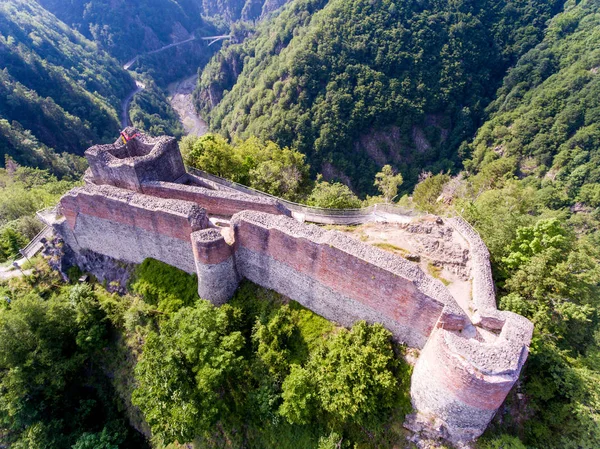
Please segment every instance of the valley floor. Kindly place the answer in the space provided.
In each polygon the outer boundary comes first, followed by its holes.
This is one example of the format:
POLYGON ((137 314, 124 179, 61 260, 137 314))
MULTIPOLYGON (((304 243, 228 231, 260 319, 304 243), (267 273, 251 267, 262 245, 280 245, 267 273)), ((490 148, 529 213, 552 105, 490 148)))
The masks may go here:
POLYGON ((184 79, 173 83, 168 86, 169 101, 174 110, 176 111, 185 130, 188 135, 197 136, 202 136, 208 132, 208 124, 196 113, 192 99, 192 95, 197 82, 198 76, 194 75, 184 79))

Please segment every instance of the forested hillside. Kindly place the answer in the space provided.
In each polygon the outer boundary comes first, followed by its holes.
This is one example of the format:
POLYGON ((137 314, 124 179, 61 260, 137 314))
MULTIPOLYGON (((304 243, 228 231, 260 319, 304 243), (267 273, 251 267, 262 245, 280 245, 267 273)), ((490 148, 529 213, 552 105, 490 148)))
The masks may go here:
POLYGON ((600 143, 600 4, 595 0, 585 0, 578 3, 572 2, 550 22, 542 42, 524 55, 506 77, 496 99, 489 107, 489 120, 479 129, 473 142, 463 147, 467 171, 456 179, 441 175, 430 177, 416 187, 413 198, 420 206, 433 211, 462 214, 479 230, 491 252, 500 307, 526 316, 534 322, 535 328, 531 351, 521 382, 498 415, 489 433, 502 432, 516 435, 530 448, 597 448, 600 444, 600 174, 598 170, 600 143), (450 210, 443 203, 452 203, 450 210))
POLYGON ((252 21, 262 18, 275 11, 291 0, 195 0, 201 8, 203 15, 229 23, 240 20, 247 21, 252 21))
POLYGON ((369 192, 374 172, 389 161, 398 167, 410 185, 415 183, 421 170, 429 168, 435 171, 453 168, 460 143, 474 132, 509 66, 542 39, 546 20, 560 10, 562 2, 537 0, 500 2, 485 0, 469 2, 334 0, 297 0, 273 21, 262 25, 254 37, 241 44, 224 48, 204 72, 200 83, 199 102, 213 129, 231 137, 257 136, 296 147, 308 156, 314 170, 331 177, 349 175, 355 189, 369 192))
POLYGON ((110 141, 119 131, 118 113, 121 101, 133 87, 133 79, 119 67, 118 62, 99 50, 95 44, 73 31, 34 2, 20 0, 0 3, 0 158, 2 164, 6 155, 25 165, 51 168, 58 175, 68 174, 73 164, 68 157, 60 158, 55 153, 66 152, 80 154, 93 143, 110 141))
POLYGON ((547 196, 548 205, 554 207, 567 206, 579 202, 584 206, 594 208, 600 206, 600 36, 600 8, 597 1, 584 1, 555 18, 551 23, 541 44, 526 54, 509 73, 490 108, 491 117, 478 132, 469 149, 472 153, 472 160, 466 163, 467 169, 474 172, 486 171, 486 167, 502 165, 505 172, 538 179, 547 196))
POLYGON ((119 0, 115 1, 99 0, 38 0, 38 2, 66 23, 79 31, 87 37, 94 40, 103 48, 124 62, 136 55, 159 48, 188 36, 203 25, 198 7, 195 0, 155 0, 151 1, 137 0, 119 0))

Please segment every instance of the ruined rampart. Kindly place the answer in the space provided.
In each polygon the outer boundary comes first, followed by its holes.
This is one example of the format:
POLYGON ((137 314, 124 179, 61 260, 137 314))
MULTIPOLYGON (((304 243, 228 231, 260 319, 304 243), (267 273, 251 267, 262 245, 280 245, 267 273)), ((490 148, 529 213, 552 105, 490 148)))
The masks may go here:
POLYGON ((370 245, 365 244, 337 231, 326 231, 314 225, 303 225, 289 218, 249 211, 234 215, 231 222, 233 234, 237 274, 259 285, 275 290, 293 299, 326 318, 348 326, 359 320, 382 323, 392 332, 396 339, 413 347, 422 348, 434 326, 440 326, 459 330, 471 323, 441 282, 426 275, 414 264, 370 245))
POLYGON ((416 430, 426 429, 455 442, 471 441, 482 433, 514 384, 526 359, 532 332, 532 323, 516 314, 497 311, 488 251, 478 234, 461 218, 445 220, 469 244, 472 278, 472 307, 463 310, 445 286, 409 261, 338 232, 300 223, 289 216, 289 209, 273 198, 260 198, 223 187, 209 180, 200 180, 181 172, 181 155, 174 153, 171 140, 134 137, 130 141, 93 149, 86 153, 92 169, 86 177, 86 186, 74 189, 62 198, 60 208, 63 215, 54 227, 74 252, 87 250, 125 262, 138 263, 150 257, 198 275, 198 295, 219 305, 228 301, 243 278, 292 298, 317 313, 342 325, 349 326, 359 320, 382 323, 398 341, 422 350, 412 376, 411 395, 416 414, 412 424, 416 430), (231 217, 230 227, 218 229, 209 224, 208 215, 231 217))
POLYGON ((85 152, 95 184, 105 184, 136 191, 140 191, 140 185, 145 182, 160 181, 174 181, 183 176, 186 172, 175 138, 165 136, 154 138, 141 134, 133 128, 128 128, 122 132, 123 137, 138 136, 124 143, 121 139, 111 145, 99 145, 92 147, 85 152))
POLYGON ((434 329, 415 366, 411 386, 411 396, 413 404, 419 415, 417 419, 422 425, 438 427, 448 440, 455 441, 470 440, 478 437, 487 426, 517 380, 527 357, 534 325, 522 316, 509 312, 497 310, 489 256, 489 251, 475 230, 460 217, 447 220, 467 241, 471 250, 472 270, 472 297, 475 308, 472 319, 476 327, 476 334, 470 338, 442 328, 434 329))
POLYGON ((58 232, 74 251, 88 250, 130 263, 140 263, 147 258, 151 257, 177 267, 189 273, 195 273, 195 267, 190 238, 190 233, 208 227, 208 219, 203 209, 194 203, 156 198, 110 186, 87 185, 72 190, 61 199, 60 209, 65 219, 57 223, 58 232))
POLYGON ((281 203, 276 200, 268 198, 260 198, 233 191, 215 190, 195 185, 190 185, 159 181, 155 181, 141 184, 141 191, 146 194, 163 198, 177 199, 194 202, 202 205, 210 215, 219 216, 225 216, 229 217, 240 211, 251 209, 278 215, 290 215, 290 213, 281 203))

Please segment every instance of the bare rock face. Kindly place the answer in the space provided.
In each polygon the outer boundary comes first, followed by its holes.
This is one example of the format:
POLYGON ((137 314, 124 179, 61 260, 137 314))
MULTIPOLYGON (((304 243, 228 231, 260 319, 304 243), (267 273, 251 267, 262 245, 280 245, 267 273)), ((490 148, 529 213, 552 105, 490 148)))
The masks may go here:
POLYGON ((264 17, 280 8, 289 2, 291 0, 265 0, 262 10, 262 15, 263 19, 264 17))

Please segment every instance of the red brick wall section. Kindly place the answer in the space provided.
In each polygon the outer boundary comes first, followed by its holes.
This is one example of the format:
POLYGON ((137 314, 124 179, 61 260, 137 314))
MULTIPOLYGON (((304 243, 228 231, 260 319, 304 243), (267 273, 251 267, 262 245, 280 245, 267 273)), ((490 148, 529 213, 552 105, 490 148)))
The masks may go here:
MULTIPOLYGON (((496 410, 502 403, 518 377, 518 373, 501 374, 482 371, 468 359, 462 357, 455 353, 448 345, 445 338, 449 332, 444 330, 438 330, 431 335, 426 348, 420 356, 432 358, 431 363, 438 368, 428 372, 427 382, 431 385, 435 383, 451 394, 457 399, 468 406, 484 410, 496 410)), ((491 353, 493 348, 489 348, 491 353)))
POLYGON ((232 257, 234 248, 227 244, 224 238, 218 230, 213 228, 214 229, 207 229, 193 233, 191 237, 195 260, 199 263, 206 265, 215 265, 224 262, 232 257))
POLYGON ((311 241, 305 238, 297 238, 276 229, 267 229, 240 219, 235 226, 235 245, 244 247, 254 252, 265 254, 283 263, 344 295, 353 299, 402 324, 413 328, 415 332, 428 337, 442 313, 444 305, 420 292, 411 281, 332 246, 311 241))
POLYGON ((141 228, 145 230, 188 241, 192 232, 208 227, 208 220, 204 211, 196 204, 179 201, 171 202, 131 192, 111 186, 100 186, 88 185, 81 188, 74 189, 61 199, 61 210, 73 230, 75 226, 75 221, 78 214, 86 214, 114 222, 141 228))
POLYGON ((210 215, 224 216, 228 217, 244 210, 251 210, 268 213, 276 215, 290 215, 289 211, 275 200, 271 200, 263 198, 251 196, 236 192, 215 191, 201 187, 164 182, 151 182, 142 185, 142 190, 145 194, 162 198, 178 199, 193 202, 203 207, 210 215))

